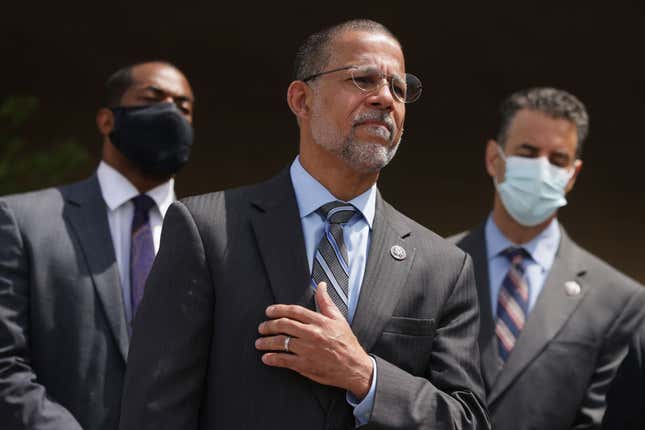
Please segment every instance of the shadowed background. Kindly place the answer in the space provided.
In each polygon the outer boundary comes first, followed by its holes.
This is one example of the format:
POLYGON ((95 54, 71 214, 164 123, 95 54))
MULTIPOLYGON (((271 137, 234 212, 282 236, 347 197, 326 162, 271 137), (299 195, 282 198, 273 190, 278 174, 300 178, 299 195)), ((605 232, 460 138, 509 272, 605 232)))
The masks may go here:
MULTIPOLYGON (((591 119, 591 133, 583 154, 584 168, 566 207, 559 216, 573 239, 636 279, 645 282, 645 198, 642 161, 645 151, 641 142, 645 97, 645 62, 642 54, 645 37, 645 7, 642 3, 597 5, 587 2, 530 2, 439 5, 390 1, 350 2, 252 3, 229 4, 156 1, 150 2, 11 4, 0 19, 0 100, 21 94, 37 97, 40 108, 20 131, 31 151, 54 151, 52 143, 71 138, 88 151, 89 159, 65 174, 68 179, 78 179, 90 174, 99 158, 100 140, 94 124, 95 111, 102 105, 102 85, 108 75, 120 66, 144 60, 163 59, 173 62, 188 76, 196 95, 196 142, 190 164, 177 176, 178 195, 183 196, 261 181, 289 164, 297 151, 297 126, 285 102, 295 49, 308 33, 348 18, 368 17, 386 24, 400 39, 405 49, 407 70, 420 76, 425 87, 420 101, 408 107, 404 140, 395 160, 383 172, 378 185, 385 198, 403 212, 444 236, 473 226, 485 218, 492 204, 492 184, 485 172, 483 160, 485 141, 496 134, 498 103, 511 92, 528 86, 551 85, 573 92, 587 105, 591 119)), ((29 188, 47 185, 44 179, 42 184, 27 184, 29 188)))

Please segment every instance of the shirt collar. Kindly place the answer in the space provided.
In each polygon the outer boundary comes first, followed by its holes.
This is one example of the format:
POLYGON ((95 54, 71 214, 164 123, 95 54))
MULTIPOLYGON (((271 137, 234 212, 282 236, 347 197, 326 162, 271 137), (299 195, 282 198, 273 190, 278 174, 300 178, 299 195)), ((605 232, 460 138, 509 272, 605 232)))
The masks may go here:
MULTIPOLYGON (((100 161, 97 171, 97 176, 101 190, 102 195, 109 209, 113 211, 129 201, 140 193, 132 183, 124 176, 110 165, 103 161, 100 161)), ((162 216, 164 216, 169 207, 175 199, 174 186, 174 178, 171 179, 153 188, 145 193, 153 199, 162 216)))
MULTIPOLYGON (((529 254, 534 261, 546 270, 550 269, 554 261, 561 238, 561 234, 559 224, 555 217, 544 230, 529 242, 521 245, 529 254)), ((485 227, 485 231, 487 254, 489 261, 499 256, 502 251, 509 247, 518 245, 506 238, 494 222, 491 214, 488 218, 485 227)))
MULTIPOLYGON (((294 189, 299 210, 300 217, 304 218, 315 212, 319 207, 327 203, 338 200, 317 180, 306 171, 299 161, 299 156, 297 156, 290 167, 290 174, 294 189)), ((362 215, 371 230, 374 218, 376 199, 376 186, 375 184, 366 191, 348 202, 352 204, 362 215)))

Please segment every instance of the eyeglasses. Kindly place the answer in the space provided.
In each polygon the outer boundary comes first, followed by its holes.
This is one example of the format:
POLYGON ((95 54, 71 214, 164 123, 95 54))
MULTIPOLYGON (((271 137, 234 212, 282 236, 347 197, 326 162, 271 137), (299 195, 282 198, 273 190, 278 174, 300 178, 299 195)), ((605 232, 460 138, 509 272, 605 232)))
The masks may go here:
POLYGON ((392 93, 397 100, 404 103, 411 103, 419 99, 422 91, 422 85, 420 79, 413 74, 405 73, 403 78, 396 75, 386 75, 381 70, 374 66, 361 66, 351 65, 318 73, 305 77, 302 81, 307 82, 327 74, 345 70, 350 70, 352 80, 355 86, 364 92, 372 92, 380 88, 383 79, 386 79, 392 93))

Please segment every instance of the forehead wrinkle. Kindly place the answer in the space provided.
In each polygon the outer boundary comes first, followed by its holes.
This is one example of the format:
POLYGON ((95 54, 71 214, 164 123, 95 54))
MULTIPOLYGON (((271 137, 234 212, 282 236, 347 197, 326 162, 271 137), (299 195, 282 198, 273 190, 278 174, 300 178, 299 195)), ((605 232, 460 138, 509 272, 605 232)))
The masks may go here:
POLYGON ((337 67, 348 65, 374 65, 389 75, 394 70, 397 74, 401 74, 405 73, 404 57, 401 45, 389 35, 380 32, 356 31, 349 30, 336 35, 329 43, 325 53, 326 65, 328 68, 337 67), (354 50, 353 48, 347 56, 347 45, 354 45, 354 50), (339 58, 339 50, 346 58, 339 58), (360 35, 360 38, 351 38, 356 35, 360 35))

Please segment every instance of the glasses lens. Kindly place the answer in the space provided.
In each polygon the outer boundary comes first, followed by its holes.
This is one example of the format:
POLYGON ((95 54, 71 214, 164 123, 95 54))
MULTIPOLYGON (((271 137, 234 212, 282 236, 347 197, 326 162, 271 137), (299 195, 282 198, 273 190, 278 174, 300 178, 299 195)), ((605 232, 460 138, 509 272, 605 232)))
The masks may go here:
MULTIPOLYGON (((405 73, 405 88, 406 90, 402 98, 405 103, 410 103, 414 102, 419 99, 422 91, 422 85, 420 79, 415 76, 416 75, 405 73)), ((394 91, 396 92, 396 88, 394 91)), ((394 80, 393 85, 394 87, 394 80)))
POLYGON ((402 102, 406 102, 406 95, 408 91, 407 82, 401 78, 397 76, 393 76, 391 79, 391 88, 392 92, 398 100, 402 102))
POLYGON ((372 67, 360 68, 352 69, 352 78, 355 85, 360 89, 367 92, 370 92, 374 90, 378 87, 381 76, 379 70, 372 67))
MULTIPOLYGON (((422 86, 420 81, 416 76, 406 73, 404 78, 397 76, 393 76, 389 78, 391 91, 398 100, 405 103, 412 103, 420 98, 422 86)), ((367 67, 361 67, 351 70, 351 74, 354 84, 363 91, 370 92, 379 88, 385 76, 379 69, 372 66, 367 67)))

